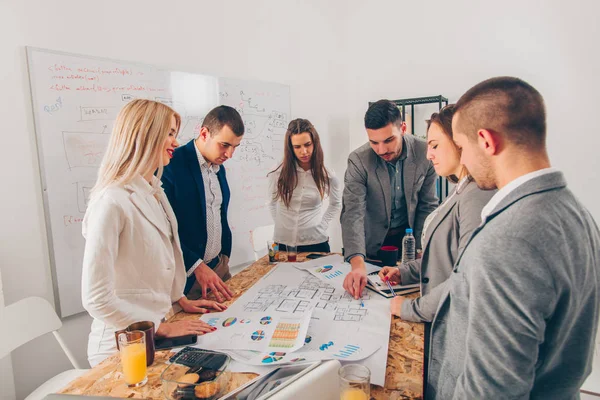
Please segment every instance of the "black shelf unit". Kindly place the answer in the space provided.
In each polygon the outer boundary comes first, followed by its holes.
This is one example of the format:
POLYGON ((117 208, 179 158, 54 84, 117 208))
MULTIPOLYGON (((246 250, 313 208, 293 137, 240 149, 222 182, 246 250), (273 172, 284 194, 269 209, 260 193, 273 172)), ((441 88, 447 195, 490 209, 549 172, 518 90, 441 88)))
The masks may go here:
MULTIPOLYGON (((405 117, 406 106, 410 105, 411 111, 411 116, 414 116, 414 109, 415 105, 432 104, 438 104, 438 110, 440 110, 444 105, 448 105, 448 99, 440 94, 436 96, 432 96, 415 98, 402 99, 396 100, 390 100, 395 104, 402 110, 402 116, 403 122, 405 117)), ((415 119, 411 117, 411 132, 415 131, 414 129, 415 119)))
MULTIPOLYGON (((415 123, 414 112, 414 108, 416 105, 431 104, 438 104, 438 109, 440 111, 443 106, 448 105, 448 99, 440 94, 436 96, 432 96, 391 100, 395 105, 401 108, 402 119, 405 123, 406 107, 410 105, 411 113, 411 131, 414 135, 415 130, 414 127, 415 123)), ((447 198, 449 191, 449 182, 444 178, 438 176, 437 189, 437 194, 440 204, 446 196, 447 198)), ((369 106, 372 104, 370 101, 369 106)))

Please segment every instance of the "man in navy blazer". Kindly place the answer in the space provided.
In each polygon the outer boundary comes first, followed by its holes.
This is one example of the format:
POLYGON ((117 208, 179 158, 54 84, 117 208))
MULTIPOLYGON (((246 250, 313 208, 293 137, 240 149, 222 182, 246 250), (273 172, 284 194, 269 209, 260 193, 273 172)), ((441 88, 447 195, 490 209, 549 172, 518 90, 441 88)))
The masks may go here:
POLYGON ((208 289, 213 291, 219 301, 231 299, 232 293, 224 282, 231 277, 229 270, 229 259, 232 247, 232 235, 227 219, 227 213, 230 197, 230 192, 223 163, 233 156, 235 149, 241 142, 244 132, 244 125, 241 117, 236 110, 228 106, 218 106, 206 115, 197 138, 174 151, 171 162, 164 170, 162 177, 163 187, 177 218, 181 245, 187 274, 187 280, 184 292, 189 297, 206 297, 208 289))

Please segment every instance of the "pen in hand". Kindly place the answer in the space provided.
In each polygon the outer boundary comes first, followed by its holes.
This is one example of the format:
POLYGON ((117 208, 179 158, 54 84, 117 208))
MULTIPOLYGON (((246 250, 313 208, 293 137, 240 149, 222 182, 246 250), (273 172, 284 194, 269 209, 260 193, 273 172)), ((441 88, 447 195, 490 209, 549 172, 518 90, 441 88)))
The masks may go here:
POLYGON ((396 296, 396 294, 390 282, 388 277, 386 275, 383 280, 387 285, 393 296, 396 296))

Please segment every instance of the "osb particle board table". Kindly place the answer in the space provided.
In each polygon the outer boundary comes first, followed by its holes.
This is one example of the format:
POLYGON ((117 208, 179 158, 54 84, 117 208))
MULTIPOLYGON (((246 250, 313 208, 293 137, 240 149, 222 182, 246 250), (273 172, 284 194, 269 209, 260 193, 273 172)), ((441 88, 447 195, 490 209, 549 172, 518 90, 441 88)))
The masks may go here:
MULTIPOLYGON (((403 321, 394 316, 390 328, 390 339, 385 384, 384 388, 373 385, 371 389, 371 397, 378 400, 389 399, 421 399, 422 390, 423 346, 424 328, 422 324, 403 321)), ((168 350, 156 352, 154 364, 148 369, 148 383, 140 388, 129 388, 124 384, 118 354, 111 356, 85 374, 70 383, 59 393, 88 395, 153 399, 164 399, 160 376, 171 354, 168 350)), ((226 304, 231 304, 263 276, 273 268, 265 256, 230 279, 227 284, 234 293, 234 298, 226 304)), ((230 391, 256 377, 255 373, 233 373, 230 385, 230 391)), ((181 312, 171 317, 172 321, 198 318, 198 314, 189 314, 181 312)), ((298 261, 304 261, 305 254, 299 254, 298 261)))

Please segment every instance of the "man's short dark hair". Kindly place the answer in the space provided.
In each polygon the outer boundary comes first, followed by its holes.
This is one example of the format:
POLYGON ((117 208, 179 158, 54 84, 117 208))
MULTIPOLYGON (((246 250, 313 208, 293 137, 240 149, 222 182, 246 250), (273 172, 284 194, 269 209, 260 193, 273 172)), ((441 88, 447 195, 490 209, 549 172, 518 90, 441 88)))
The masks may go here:
POLYGON ((475 140, 478 130, 484 129, 498 133, 514 144, 526 146, 536 149, 545 148, 546 132, 546 113, 543 99, 540 93, 528 83, 518 78, 510 77, 496 77, 484 81, 469 89, 459 100, 456 104, 455 115, 459 113, 458 120, 460 131, 468 136, 470 140, 475 140))
POLYGON ((241 137, 244 133, 244 125, 241 117, 237 110, 229 106, 221 105, 211 110, 205 117, 202 124, 202 127, 206 127, 209 131, 210 135, 213 136, 219 132, 224 126, 228 126, 236 136, 241 137))
POLYGON ((376 102, 370 105, 365 115, 364 121, 366 129, 380 129, 390 124, 393 124, 400 128, 402 124, 401 115, 400 111, 396 105, 390 101, 384 99, 376 102))

